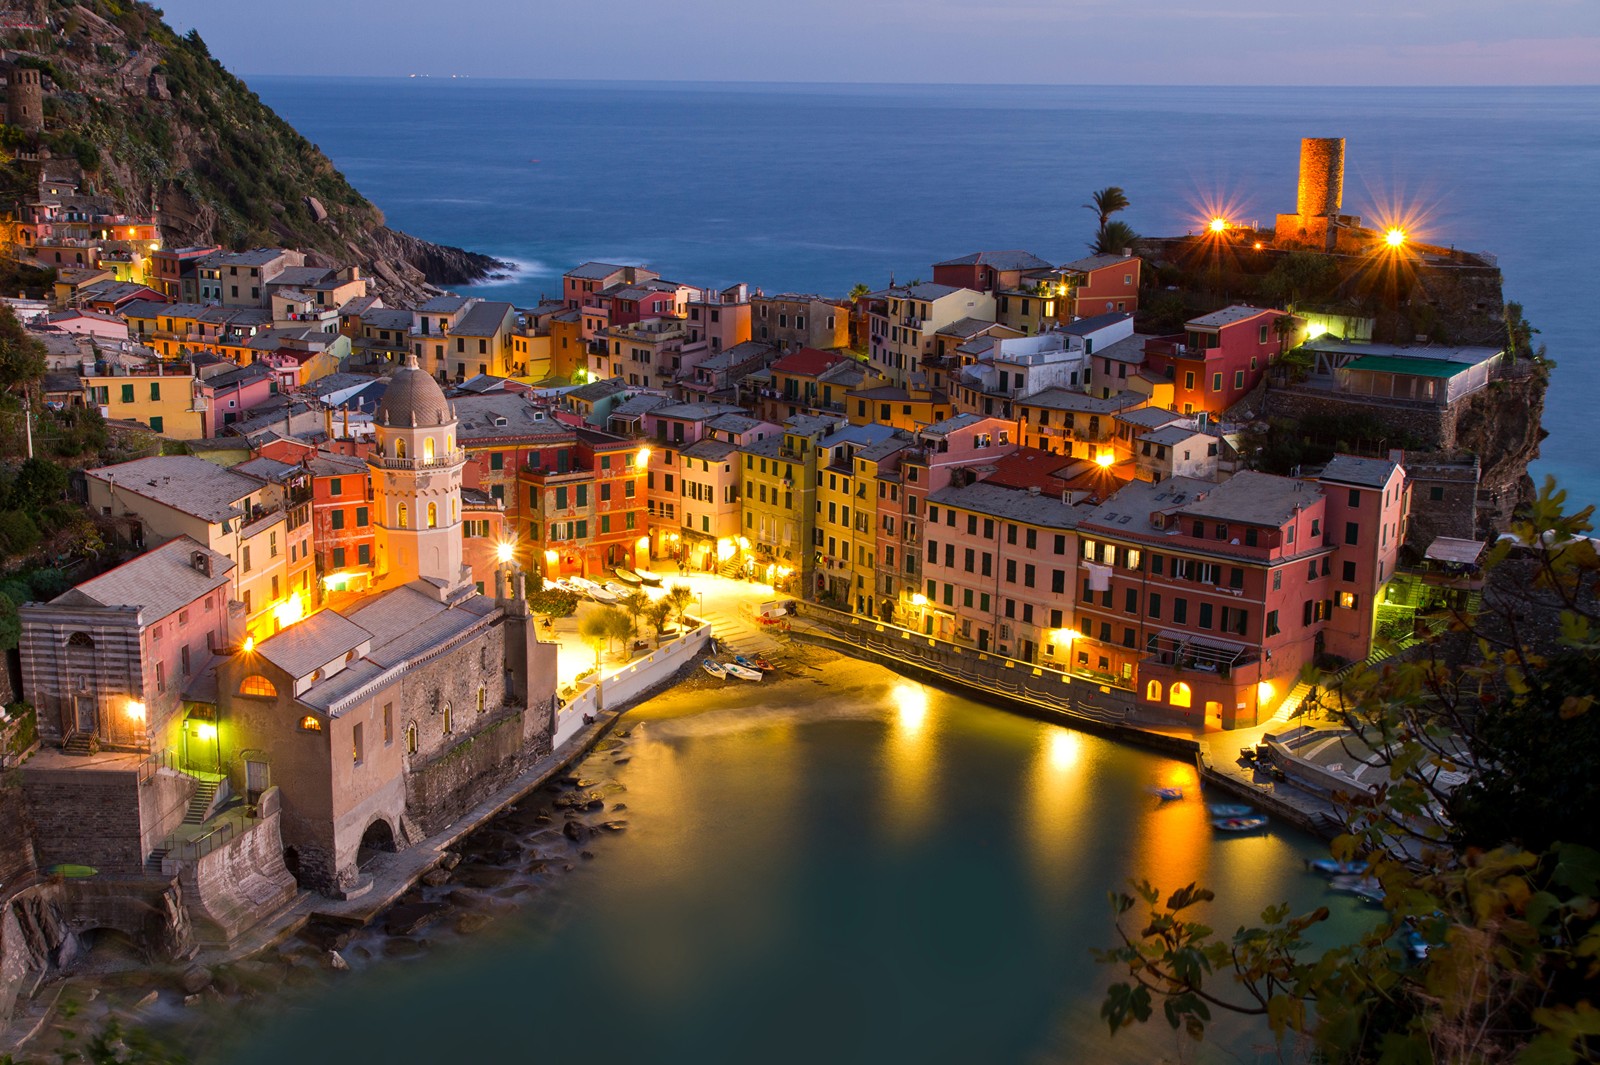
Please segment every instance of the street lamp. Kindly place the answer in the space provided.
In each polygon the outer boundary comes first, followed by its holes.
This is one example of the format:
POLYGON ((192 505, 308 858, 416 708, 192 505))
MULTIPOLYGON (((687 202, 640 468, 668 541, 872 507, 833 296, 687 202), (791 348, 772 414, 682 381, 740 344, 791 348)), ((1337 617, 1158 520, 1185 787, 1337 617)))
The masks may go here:
POLYGON ((496 548, 496 554, 498 562, 503 565, 511 563, 514 557, 515 551, 514 544, 508 541, 501 541, 496 548))

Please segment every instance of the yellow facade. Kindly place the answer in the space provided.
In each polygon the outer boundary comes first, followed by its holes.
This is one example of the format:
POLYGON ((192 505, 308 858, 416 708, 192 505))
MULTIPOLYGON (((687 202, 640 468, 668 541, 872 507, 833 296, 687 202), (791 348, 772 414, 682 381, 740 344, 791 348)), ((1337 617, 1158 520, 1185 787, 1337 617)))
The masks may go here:
POLYGON ((195 394, 195 379, 189 374, 136 375, 94 375, 81 378, 89 403, 99 409, 108 420, 137 422, 170 439, 185 440, 201 439, 205 434, 204 412, 195 394))

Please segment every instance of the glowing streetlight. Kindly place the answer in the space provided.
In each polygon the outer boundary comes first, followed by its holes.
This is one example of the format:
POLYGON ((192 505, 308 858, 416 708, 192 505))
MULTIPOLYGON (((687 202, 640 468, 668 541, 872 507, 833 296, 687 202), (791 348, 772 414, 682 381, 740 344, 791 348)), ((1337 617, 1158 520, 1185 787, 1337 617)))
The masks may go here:
POLYGON ((126 707, 126 715, 132 721, 138 723, 143 723, 146 719, 146 706, 143 702, 135 700, 129 700, 126 707))
POLYGON ((552 565, 556 564, 559 560, 559 555, 557 551, 553 549, 549 549, 544 552, 544 557, 546 562, 552 565))
POLYGON ((215 739, 217 734, 217 730, 214 724, 207 722, 203 722, 196 725, 196 735, 200 740, 207 741, 215 739))
POLYGON ((1272 699, 1274 692, 1273 684, 1264 680, 1259 682, 1257 688, 1258 702, 1263 703, 1268 702, 1272 699))
POLYGON ((1104 469, 1112 466, 1115 460, 1113 452, 1109 451, 1102 451, 1097 456, 1095 460, 1097 465, 1104 469))
POLYGON ((1210 232, 1219 234, 1224 232, 1229 228, 1229 224, 1226 218, 1218 216, 1211 219, 1209 223, 1210 232))
POLYGON ((637 456, 637 461, 640 466, 644 466, 648 464, 649 459, 652 453, 652 449, 646 446, 639 449, 637 456))
POLYGON ((1403 229, 1395 227, 1387 230, 1384 236, 1385 243, 1392 248, 1398 248, 1404 245, 1407 239, 1407 235, 1403 229))
POLYGON ((513 560, 515 553, 515 547, 513 543, 508 541, 503 541, 497 544, 496 551, 497 560, 502 564, 508 564, 513 560))
POLYGON ((915 593, 911 598, 912 605, 918 607, 925 607, 928 603, 927 597, 922 593, 915 593))
POLYGON ((242 647, 243 652, 248 654, 253 652, 255 642, 253 636, 247 636, 244 641, 242 647))

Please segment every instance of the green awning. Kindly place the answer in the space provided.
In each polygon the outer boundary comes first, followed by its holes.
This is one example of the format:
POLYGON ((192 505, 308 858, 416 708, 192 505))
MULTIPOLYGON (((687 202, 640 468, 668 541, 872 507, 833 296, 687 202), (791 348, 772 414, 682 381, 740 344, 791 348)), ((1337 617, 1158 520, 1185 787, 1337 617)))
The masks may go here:
POLYGON ((1341 369, 1447 379, 1468 371, 1472 368, 1471 364, 1436 359, 1365 355, 1355 359, 1345 365, 1341 369))

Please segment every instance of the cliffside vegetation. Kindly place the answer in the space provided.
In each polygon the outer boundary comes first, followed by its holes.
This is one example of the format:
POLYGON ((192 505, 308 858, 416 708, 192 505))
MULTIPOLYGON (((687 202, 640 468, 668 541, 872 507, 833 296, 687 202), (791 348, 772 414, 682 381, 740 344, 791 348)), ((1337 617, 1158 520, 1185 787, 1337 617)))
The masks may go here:
POLYGON ((0 192, 13 198, 31 188, 32 170, 17 156, 40 151, 81 164, 91 191, 109 196, 131 213, 159 212, 169 244, 216 243, 235 248, 280 244, 321 253, 330 261, 362 263, 385 280, 450 284, 471 281, 499 265, 489 257, 433 245, 386 228, 382 212, 352 187, 332 162, 211 56, 198 32, 178 36, 149 4, 125 0, 37 0, 34 14, 43 28, 0 32, 0 44, 23 53, 18 65, 37 67, 51 83, 45 94, 45 130, 37 135, 8 125, 0 133, 0 192))

